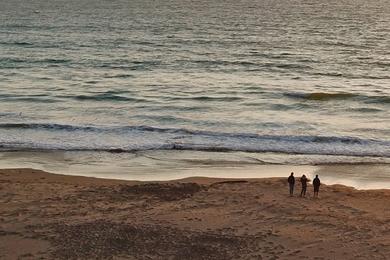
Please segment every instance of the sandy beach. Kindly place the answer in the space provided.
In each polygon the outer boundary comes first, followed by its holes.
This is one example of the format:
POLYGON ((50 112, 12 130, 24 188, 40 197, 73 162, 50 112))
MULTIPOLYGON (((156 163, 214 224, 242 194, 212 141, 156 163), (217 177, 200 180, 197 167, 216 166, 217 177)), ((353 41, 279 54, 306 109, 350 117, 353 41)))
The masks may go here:
MULTIPOLYGON (((319 199, 312 199, 312 186, 308 185, 308 198, 289 197, 285 178, 249 179, 227 179, 193 178, 167 182, 137 182, 59 175, 31 169, 0 169, 0 259, 7 259, 370 259, 386 259, 390 253, 390 190, 360 190, 340 185, 322 185, 319 199)), ((296 187, 296 194, 301 189, 299 184, 296 187)))

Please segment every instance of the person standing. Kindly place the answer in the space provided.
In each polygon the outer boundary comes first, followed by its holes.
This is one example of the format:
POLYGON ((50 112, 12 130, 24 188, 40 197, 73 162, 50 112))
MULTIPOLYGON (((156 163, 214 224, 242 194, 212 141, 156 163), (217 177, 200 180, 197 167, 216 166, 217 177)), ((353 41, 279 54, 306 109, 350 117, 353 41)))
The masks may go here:
POLYGON ((302 175, 302 177, 300 179, 301 184, 302 188, 300 196, 303 197, 305 197, 306 193, 307 186, 307 182, 309 181, 305 175, 302 175))
POLYGON ((314 193, 314 198, 318 198, 319 188, 321 184, 320 179, 319 180, 318 176, 317 174, 313 181, 314 193))
POLYGON ((295 183, 294 173, 292 171, 291 174, 288 178, 289 187, 290 195, 291 196, 293 196, 294 187, 295 183))

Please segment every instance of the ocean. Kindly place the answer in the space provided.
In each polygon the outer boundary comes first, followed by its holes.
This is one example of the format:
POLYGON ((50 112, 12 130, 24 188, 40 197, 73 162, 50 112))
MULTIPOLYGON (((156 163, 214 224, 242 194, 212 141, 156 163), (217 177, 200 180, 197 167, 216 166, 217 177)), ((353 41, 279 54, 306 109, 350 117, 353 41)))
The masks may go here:
POLYGON ((237 166, 241 163, 297 165, 338 164, 390 164, 390 2, 385 0, 374 1, 354 0, 212 0, 50 0, 0 0, 0 148, 3 164, 9 153, 64 153, 73 158, 94 158, 128 168, 138 164, 131 159, 153 154, 169 165, 169 154, 174 154, 179 161, 184 153, 187 161, 197 159, 208 165, 211 160, 222 165, 230 162, 237 166))

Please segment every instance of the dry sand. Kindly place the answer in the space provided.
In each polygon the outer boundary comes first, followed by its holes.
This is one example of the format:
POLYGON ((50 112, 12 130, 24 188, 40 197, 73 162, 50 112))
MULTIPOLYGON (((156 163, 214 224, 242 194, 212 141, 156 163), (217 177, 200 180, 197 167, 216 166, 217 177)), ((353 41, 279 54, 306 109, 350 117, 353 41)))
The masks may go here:
MULTIPOLYGON (((390 190, 371 190, 363 191, 339 185, 321 186, 320 199, 312 199, 312 186, 308 185, 308 198, 289 197, 285 178, 233 180, 225 179, 193 178, 170 182, 146 183, 57 175, 29 169, 0 170, 0 259, 390 259, 390 190)), ((300 187, 299 183, 296 188, 298 194, 300 187)))

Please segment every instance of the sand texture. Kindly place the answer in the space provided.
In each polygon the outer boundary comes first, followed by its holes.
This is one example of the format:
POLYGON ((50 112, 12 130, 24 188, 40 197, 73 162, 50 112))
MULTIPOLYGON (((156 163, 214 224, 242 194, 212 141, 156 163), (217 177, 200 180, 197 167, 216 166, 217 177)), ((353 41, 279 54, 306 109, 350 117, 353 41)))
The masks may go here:
MULTIPOLYGON (((390 190, 372 190, 362 191, 339 185, 327 186, 322 184, 319 199, 312 199, 312 185, 308 186, 308 198, 288 197, 288 186, 285 178, 235 180, 223 179, 193 178, 169 182, 145 183, 56 175, 29 169, 0 170, 0 259, 389 259, 390 253, 390 190)), ((300 185, 296 187, 298 193, 300 185)))

